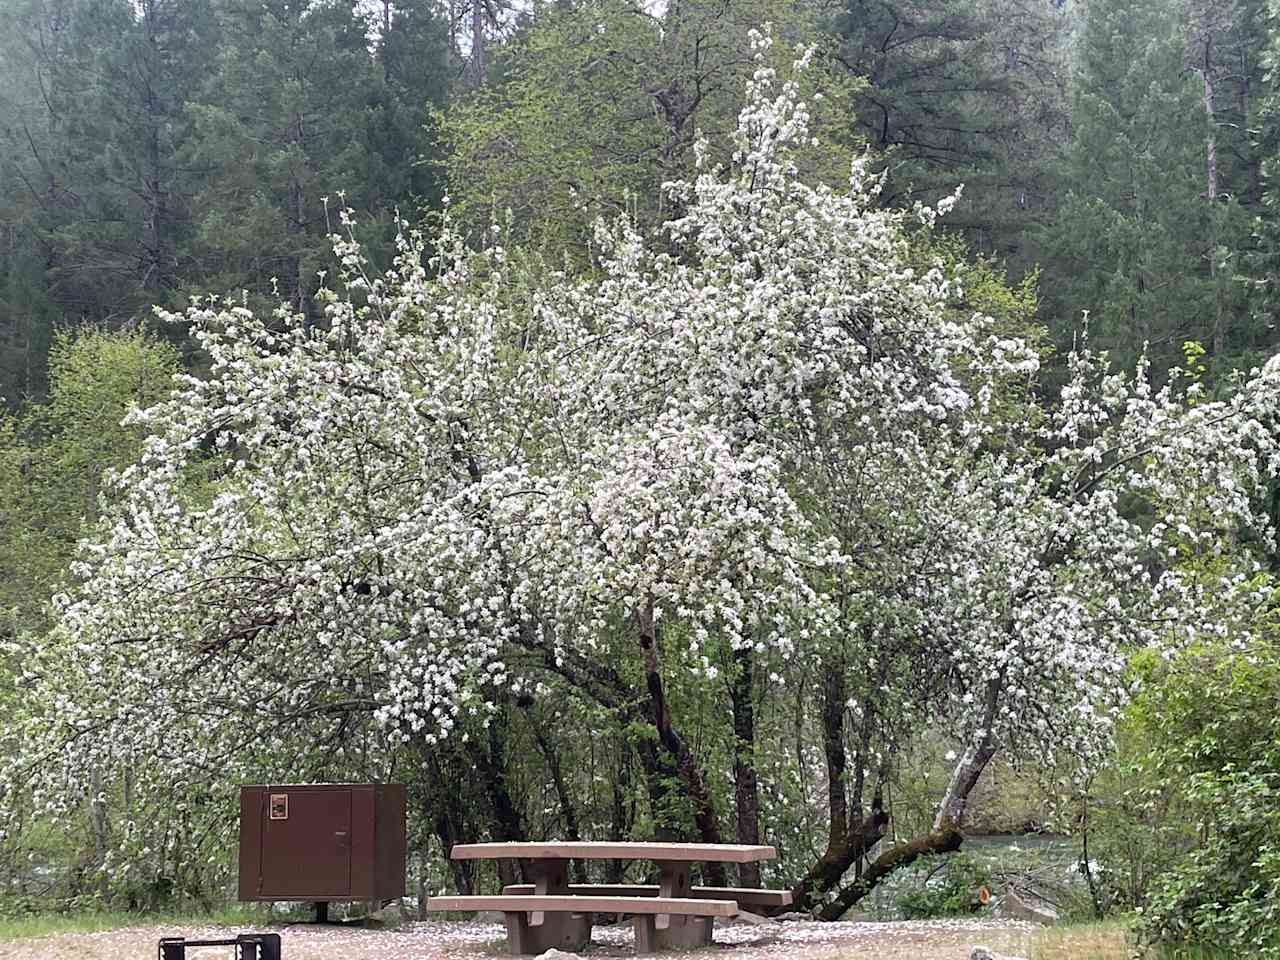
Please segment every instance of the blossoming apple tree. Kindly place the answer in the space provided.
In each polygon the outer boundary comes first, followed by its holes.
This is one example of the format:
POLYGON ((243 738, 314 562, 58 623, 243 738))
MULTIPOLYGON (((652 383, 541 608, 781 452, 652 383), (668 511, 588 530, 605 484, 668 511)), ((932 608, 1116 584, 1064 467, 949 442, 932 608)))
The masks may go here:
MULTIPOLYGON (((939 267, 914 262, 905 215, 875 208, 875 181, 858 162, 842 189, 804 182, 797 161, 809 144, 805 106, 763 66, 749 88, 729 164, 668 187, 680 216, 649 237, 622 220, 597 226, 595 270, 583 277, 530 269, 497 229, 483 250, 468 250, 447 227, 431 243, 405 225, 395 266, 374 277, 353 241, 334 237, 338 267, 321 326, 307 326, 285 307, 265 318, 228 302, 199 303, 172 320, 189 323, 212 362, 206 377, 181 377, 169 399, 134 416, 152 432, 141 461, 121 474, 98 535, 84 544, 56 633, 25 650, 28 703, 8 737, 2 787, 9 810, 59 812, 78 769, 129 770, 134 790, 156 802, 183 791, 213 798, 237 780, 305 775, 318 750, 331 760, 360 743, 362 769, 389 770, 402 744, 441 742, 488 715, 505 691, 536 699, 550 676, 651 726, 690 800, 701 837, 724 838, 706 770, 668 697, 670 683, 712 683, 723 650, 733 671, 759 678, 735 704, 737 837, 756 839, 760 817, 750 710, 802 665, 823 677, 816 726, 825 764, 828 834, 823 855, 792 870, 797 903, 834 918, 905 862, 960 845, 967 796, 995 755, 1096 758, 1124 694, 1126 652, 1248 622, 1255 595, 1249 553, 1228 548, 1244 529, 1265 545, 1273 535, 1259 496, 1276 469, 1280 366, 1269 364, 1224 401, 1108 371, 1104 357, 1074 352, 1067 386, 1045 407, 1035 402, 1038 354, 990 318, 947 310, 960 291, 939 267), (928 728, 957 745, 932 830, 892 840, 883 795, 898 744, 928 728), (1187 576, 1170 559, 1187 550, 1224 554, 1213 584, 1187 576)), ((116 867, 124 868, 147 826, 132 824, 116 867)), ((941 211, 917 210, 925 229, 941 211)))

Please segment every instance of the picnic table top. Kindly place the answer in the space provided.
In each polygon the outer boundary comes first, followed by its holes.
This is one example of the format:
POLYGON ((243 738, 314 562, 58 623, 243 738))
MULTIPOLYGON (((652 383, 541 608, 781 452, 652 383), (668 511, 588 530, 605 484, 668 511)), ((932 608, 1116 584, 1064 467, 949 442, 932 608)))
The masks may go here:
POLYGON ((774 846, 729 844, 639 842, 548 841, 544 842, 492 842, 454 845, 450 853, 452 860, 505 858, 546 859, 580 858, 593 859, 647 859, 664 861, 715 862, 744 863, 773 859, 777 856, 774 846))

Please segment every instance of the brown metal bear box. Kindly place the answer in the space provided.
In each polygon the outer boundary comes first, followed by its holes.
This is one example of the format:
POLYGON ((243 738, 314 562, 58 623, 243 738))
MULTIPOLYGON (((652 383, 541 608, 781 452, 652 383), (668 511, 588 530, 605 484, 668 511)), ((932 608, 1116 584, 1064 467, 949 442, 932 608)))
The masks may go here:
POLYGON ((294 784, 290 785, 250 785, 241 787, 238 896, 241 901, 310 901, 320 903, 351 900, 388 901, 405 895, 406 838, 404 785, 394 784, 294 784))

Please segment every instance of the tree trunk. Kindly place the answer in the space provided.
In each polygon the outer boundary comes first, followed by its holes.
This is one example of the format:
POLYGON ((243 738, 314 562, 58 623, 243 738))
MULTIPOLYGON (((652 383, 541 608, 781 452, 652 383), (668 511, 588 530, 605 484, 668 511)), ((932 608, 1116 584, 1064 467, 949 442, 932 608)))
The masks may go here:
MULTIPOLYGON (((611 790, 611 829, 610 840, 624 840, 630 836, 631 827, 634 822, 634 801, 629 802, 628 794, 632 781, 632 769, 630 761, 630 753, 624 741, 619 751, 617 772, 612 781, 611 790)), ((609 884, 622 884, 627 861, 613 858, 605 863, 605 879, 609 884)))
MULTIPOLYGON (((624 744, 629 743, 640 763, 652 809, 661 810, 671 789, 666 785, 674 780, 683 785, 696 810, 703 810, 698 826, 701 837, 708 842, 721 842, 704 777, 671 719, 658 669, 657 633, 650 612, 646 628, 641 612, 636 614, 645 656, 648 703, 644 703, 644 695, 605 664, 565 651, 556 651, 541 643, 529 632, 518 634, 518 642, 538 655, 544 668, 561 677, 594 701, 613 712, 624 744), (627 728, 647 711, 658 735, 657 740, 630 741, 627 728), (665 760, 664 749, 677 761, 674 768, 665 760), (682 754, 688 762, 682 767, 678 761, 682 754)), ((615 789, 615 837, 624 837, 635 817, 624 818, 624 795, 615 789), (626 830, 619 826, 626 820, 626 830)), ((655 839, 675 841, 683 838, 659 825, 655 839)), ((708 871, 723 878, 725 870, 721 867, 708 871)), ((624 755, 621 770, 628 771, 624 755)))
POLYGON ((427 919, 426 903, 427 899, 426 864, 426 848, 425 844, 418 849, 417 862, 417 921, 423 921, 427 919))
POLYGON ((869 757, 874 710, 868 702, 863 708, 863 720, 853 776, 853 798, 849 797, 846 776, 848 762, 844 739, 844 718, 848 697, 843 664, 828 666, 823 680, 822 721, 823 746, 828 785, 828 839, 824 853, 792 889, 793 909, 802 911, 816 908, 828 892, 838 886, 846 872, 866 855, 883 837, 889 818, 884 810, 880 784, 876 786, 870 810, 864 809, 865 770, 869 757))
MULTIPOLYGON (((287 262, 289 293, 295 311, 303 317, 304 328, 309 328, 309 317, 306 307, 306 298, 302 273, 300 255, 296 250, 290 252, 287 262)), ((289 233, 297 237, 296 244, 301 247, 305 221, 305 198, 302 185, 295 174, 291 179, 289 188, 290 196, 289 233)), ((298 143, 301 149, 301 118, 298 118, 299 139, 298 143)))
POLYGON ((1214 93, 1211 65, 1211 40, 1205 39, 1204 56, 1200 69, 1203 83, 1203 101, 1206 113, 1206 198, 1211 202, 1215 201, 1218 195, 1218 174, 1214 93))
MULTIPOLYGON (((1251 104, 1253 99, 1252 78, 1254 68, 1249 55, 1248 45, 1241 43, 1238 70, 1240 79, 1238 89, 1238 109, 1241 117, 1249 117, 1253 115, 1251 104)), ((1256 148, 1249 151, 1246 161, 1248 192, 1244 200, 1245 206, 1252 207, 1262 198, 1262 151, 1256 148)))
POLYGON ((392 20, 392 0, 382 0, 382 9, 380 47, 384 83, 389 82, 391 77, 389 54, 389 42, 392 20))
POLYGON ((95 765, 90 772, 90 810, 95 849, 95 862, 98 891, 104 907, 108 897, 108 884, 105 865, 107 854, 107 823, 106 810, 101 773, 95 765))
POLYGON ((1216 143, 1216 124, 1211 52, 1212 48, 1212 34, 1206 34, 1204 41, 1203 58, 1199 69, 1203 83, 1203 102, 1206 113, 1206 197, 1210 207, 1209 211, 1211 232, 1208 254, 1210 276, 1215 289, 1215 306, 1211 339, 1212 356, 1217 363, 1225 352, 1226 322, 1222 291, 1217 279, 1217 233, 1218 161, 1216 143))
MULTIPOLYGON (((560 805, 565 831, 565 839, 572 841, 581 841, 577 814, 571 793, 565 780, 559 754, 546 735, 541 724, 526 711, 538 746, 545 763, 560 805)), ((580 859, 575 859, 570 863, 575 882, 587 883, 587 873, 584 862, 580 859)))
POLYGON ((968 797, 986 767, 995 754, 996 747, 992 729, 999 703, 999 697, 1003 684, 1003 676, 998 676, 989 680, 984 695, 983 714, 980 721, 981 725, 955 768, 937 812, 933 827, 933 831, 958 830, 962 825, 968 797))
MULTIPOLYGON (((688 746, 673 726, 661 676, 659 647, 653 598, 649 597, 645 606, 636 612, 639 641, 642 650, 651 716, 660 744, 673 757, 678 775, 685 786, 694 808, 694 818, 701 841, 708 843, 723 843, 722 836, 708 787, 702 771, 688 746)), ((724 886, 727 882, 723 863, 707 864, 705 876, 711 886, 724 886)))
POLYGON ((486 68, 486 50, 484 6, 485 0, 472 0, 471 5, 472 20, 471 33, 470 80, 473 86, 477 88, 483 85, 486 68))
POLYGON ((843 733, 843 722, 846 691, 842 666, 826 666, 822 690, 822 738, 827 777, 828 807, 828 836, 825 852, 792 890, 793 908, 799 911, 811 910, 825 892, 837 885, 853 859, 848 856, 847 803, 844 779, 847 761, 843 733))
POLYGON ((837 920, 851 907, 873 890, 881 881, 897 870, 909 865, 922 855, 952 852, 959 849, 963 842, 961 830, 968 797, 985 768, 995 754, 995 739, 992 731, 1004 678, 998 676, 988 681, 984 695, 983 712, 973 738, 953 772, 929 833, 889 848, 872 861, 856 880, 840 890, 835 898, 821 907, 816 916, 824 920, 837 920))
POLYGON ((819 909, 815 915, 822 920, 838 920, 855 904, 868 894, 884 879, 896 871, 910 864, 923 855, 952 852, 960 848, 963 839, 958 830, 935 831, 902 844, 896 845, 885 851, 870 864, 859 879, 841 890, 836 898, 819 909))
POLYGON ((475 892, 474 861, 451 859, 449 855, 455 844, 474 840, 475 836, 469 836, 462 790, 449 786, 458 782, 452 771, 446 771, 437 748, 420 742, 418 749, 424 760, 428 789, 433 788, 422 812, 429 818, 433 814, 434 829, 453 877, 456 890, 461 895, 471 895, 475 892))
MULTIPOLYGON (((731 694, 735 740, 734 763, 735 799, 737 822, 737 843, 755 845, 760 843, 759 816, 759 793, 755 757, 754 686, 754 652, 750 647, 734 650, 735 673, 731 687, 731 694)), ((745 887, 760 887, 761 873, 759 862, 738 864, 739 884, 745 887)))
POLYGON ((159 74, 157 60, 158 27, 154 2, 143 3, 141 7, 146 44, 142 53, 143 66, 141 81, 144 87, 143 97, 145 114, 145 168, 141 192, 145 206, 141 287, 148 290, 159 290, 163 285, 164 267, 162 225, 165 214, 165 204, 160 145, 160 130, 163 123, 155 87, 159 74))
MULTIPOLYGON (((492 801, 490 835, 496 841, 517 841, 529 839, 519 809, 512 796, 507 782, 505 739, 507 720, 505 713, 501 712, 490 720, 488 730, 489 736, 488 749, 475 752, 476 769, 482 780, 485 794, 492 801)), ((499 875, 504 886, 520 882, 515 863, 508 859, 499 859, 497 863, 499 875)))

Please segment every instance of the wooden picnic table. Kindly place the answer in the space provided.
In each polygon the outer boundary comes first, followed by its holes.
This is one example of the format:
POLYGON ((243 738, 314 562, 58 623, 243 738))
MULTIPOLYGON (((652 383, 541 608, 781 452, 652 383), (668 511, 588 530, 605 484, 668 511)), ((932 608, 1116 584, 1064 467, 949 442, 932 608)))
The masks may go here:
POLYGON ((710 943, 714 918, 737 916, 742 906, 783 906, 792 902, 788 891, 690 886, 690 865, 709 862, 742 863, 763 861, 777 856, 773 846, 731 844, 555 841, 551 842, 503 842, 454 845, 449 855, 454 859, 517 859, 530 883, 507 886, 501 896, 429 897, 428 910, 501 910, 504 914, 511 954, 537 954, 552 948, 579 951, 589 942, 594 912, 632 915, 638 953, 651 953, 663 948, 688 948, 710 943), (659 881, 656 885, 619 885, 569 884, 567 867, 571 859, 650 860, 658 867, 659 881))

